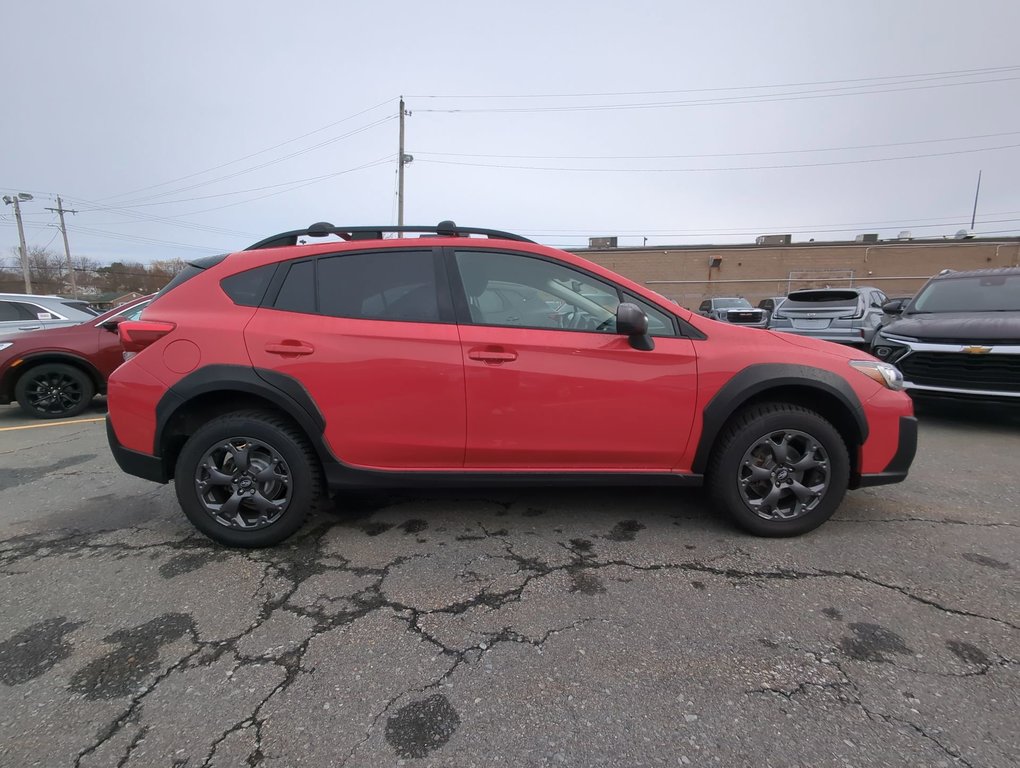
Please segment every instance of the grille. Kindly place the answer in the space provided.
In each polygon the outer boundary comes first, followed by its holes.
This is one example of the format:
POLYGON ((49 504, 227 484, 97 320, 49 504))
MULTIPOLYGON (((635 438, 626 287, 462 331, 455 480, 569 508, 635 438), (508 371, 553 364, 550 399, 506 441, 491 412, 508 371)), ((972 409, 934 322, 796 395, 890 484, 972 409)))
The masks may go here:
POLYGON ((757 311, 734 311, 730 310, 727 316, 729 322, 737 324, 744 323, 760 323, 764 318, 764 313, 757 311))
POLYGON ((936 352, 916 352, 896 362, 907 380, 915 384, 978 390, 993 390, 1009 392, 1020 392, 1020 355, 1006 355, 996 354, 974 355, 962 353, 936 352))

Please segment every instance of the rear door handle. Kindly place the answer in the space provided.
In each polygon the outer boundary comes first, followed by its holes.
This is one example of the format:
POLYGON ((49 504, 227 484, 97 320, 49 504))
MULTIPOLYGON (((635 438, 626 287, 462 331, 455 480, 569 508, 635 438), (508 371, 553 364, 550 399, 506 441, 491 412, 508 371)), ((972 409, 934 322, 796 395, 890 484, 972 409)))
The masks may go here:
POLYGON ((267 343, 264 350, 269 353, 287 356, 291 355, 293 356, 308 355, 314 353, 314 347, 304 342, 293 340, 286 340, 280 343, 267 343))
POLYGON ((519 357, 516 352, 510 350, 477 348, 469 351, 468 356, 470 359, 480 361, 492 365, 496 365, 514 361, 519 357))

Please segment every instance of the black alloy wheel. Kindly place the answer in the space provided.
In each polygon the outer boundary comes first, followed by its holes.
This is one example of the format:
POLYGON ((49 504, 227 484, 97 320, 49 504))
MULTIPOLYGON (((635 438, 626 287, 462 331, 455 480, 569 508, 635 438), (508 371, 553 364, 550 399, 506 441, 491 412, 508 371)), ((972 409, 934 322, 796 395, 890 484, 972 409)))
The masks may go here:
POLYGON ((176 462, 174 482, 179 502, 188 519, 208 537, 226 546, 252 548, 272 546, 292 536, 317 509, 325 494, 321 467, 317 456, 303 433, 289 420, 275 413, 260 411, 243 411, 218 416, 196 430, 182 448, 176 462))
POLYGON ((45 363, 34 367, 22 374, 15 387, 15 396, 22 409, 28 414, 38 418, 50 419, 70 417, 81 413, 87 408, 95 393, 95 387, 90 377, 83 371, 73 366, 59 363, 45 363))
POLYGON ((706 481, 713 502, 726 511, 737 524, 753 534, 773 537, 798 535, 814 529, 831 517, 843 499, 849 482, 850 462, 845 442, 833 425, 816 412, 788 403, 764 403, 747 408, 730 421, 720 437, 709 465, 706 481))

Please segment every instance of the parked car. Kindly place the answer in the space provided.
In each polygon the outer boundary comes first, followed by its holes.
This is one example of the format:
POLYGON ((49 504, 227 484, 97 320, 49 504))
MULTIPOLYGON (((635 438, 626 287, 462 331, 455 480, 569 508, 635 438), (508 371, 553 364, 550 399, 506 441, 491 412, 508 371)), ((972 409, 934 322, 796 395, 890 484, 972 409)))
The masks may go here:
POLYGON ((0 404, 8 404, 15 400, 27 414, 39 418, 57 418, 74 416, 86 409, 95 395, 105 392, 107 376, 123 361, 123 353, 116 325, 125 319, 136 319, 152 297, 146 297, 76 325, 15 334, 0 334, 0 404))
POLYGON ((879 330, 871 350, 880 359, 895 363, 903 372, 906 390, 913 396, 990 399, 1020 403, 1020 267, 942 273, 931 278, 916 296, 904 305, 901 301, 888 302, 884 308, 886 312, 899 318, 879 330))
POLYGON ((772 315, 769 321, 769 328, 776 331, 862 347, 869 346, 881 322, 883 304, 887 301, 886 295, 877 288, 863 286, 854 288, 805 289, 791 292, 783 303, 772 315))
POLYGON ((710 321, 672 304, 648 289, 580 257, 505 232, 464 228, 443 221, 438 227, 335 227, 324 223, 274 236, 242 252, 194 260, 145 308, 139 320, 121 322, 119 332, 129 359, 109 377, 107 434, 116 462, 128 473, 162 483, 173 479, 182 511, 201 532, 230 547, 273 546, 294 533, 331 490, 364 487, 536 484, 613 485, 629 484, 708 485, 714 504, 752 534, 787 537, 813 529, 832 515, 848 489, 901 481, 916 452, 916 421, 896 367, 846 347, 710 321), (539 311, 524 326, 478 301, 492 286, 557 297, 574 319, 565 329, 556 313, 539 311), (294 247, 301 239, 333 234, 344 239, 294 247), (609 307, 591 296, 614 297, 609 307))
POLYGON ((768 320, 768 314, 762 310, 753 308, 748 300, 744 298, 728 297, 705 299, 699 307, 699 315, 712 319, 752 327, 765 328, 768 320))
POLYGON ((74 325, 96 317, 98 313, 92 310, 85 301, 70 299, 49 295, 15 294, 0 293, 0 333, 10 333, 22 331, 32 331, 74 325))
POLYGON ((784 296, 778 296, 776 297, 770 297, 759 300, 757 307, 767 313, 767 319, 770 318, 778 306, 782 304, 786 297, 784 296))

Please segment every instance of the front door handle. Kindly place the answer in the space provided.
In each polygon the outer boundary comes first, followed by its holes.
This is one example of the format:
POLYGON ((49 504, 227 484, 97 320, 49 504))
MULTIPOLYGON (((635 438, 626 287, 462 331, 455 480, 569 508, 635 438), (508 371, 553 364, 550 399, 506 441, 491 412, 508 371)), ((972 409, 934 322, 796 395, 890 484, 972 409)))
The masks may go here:
POLYGON ((480 361, 490 365, 497 365, 509 362, 515 361, 518 356, 516 352, 511 350, 486 348, 475 348, 468 352, 469 359, 480 361))
POLYGON ((314 347, 304 342, 295 340, 285 340, 280 343, 267 343, 265 346, 265 352, 286 356, 293 356, 308 355, 314 353, 314 347))
POLYGON ((26 331, 37 330, 43 329, 41 324, 35 324, 37 325, 23 326, 19 326, 18 330, 26 331))

